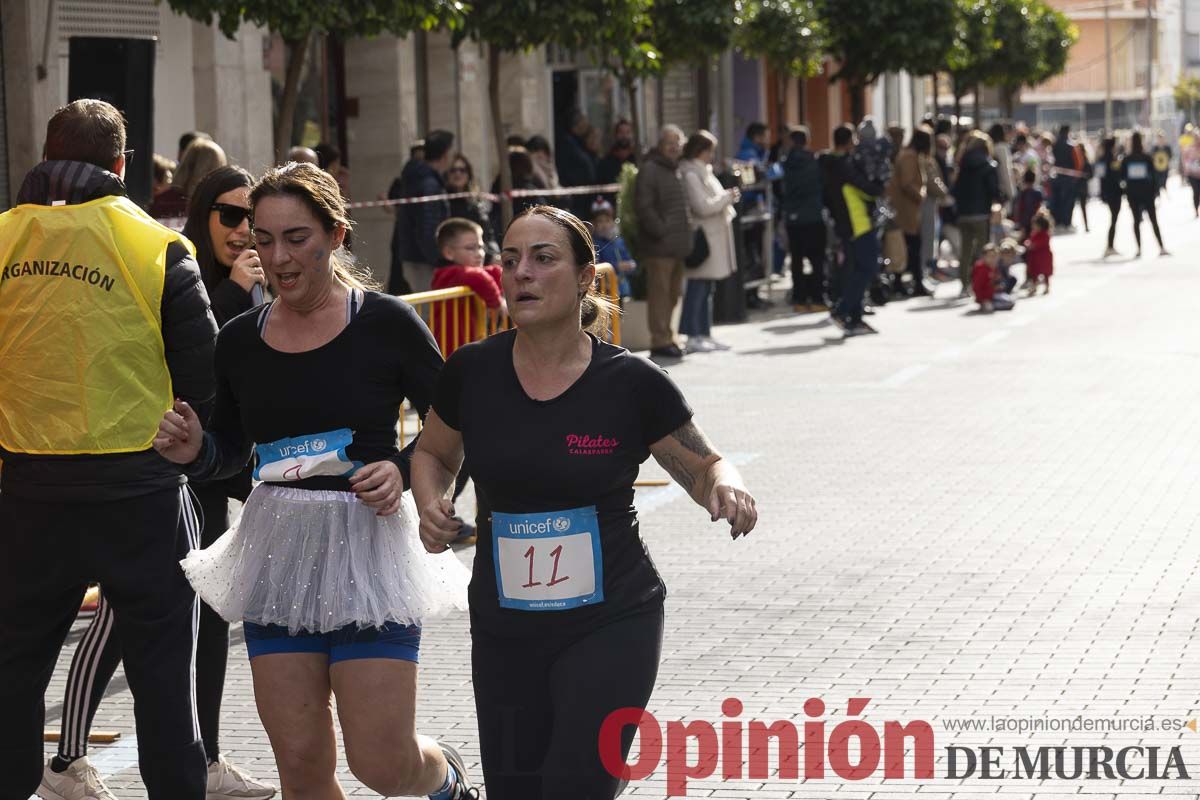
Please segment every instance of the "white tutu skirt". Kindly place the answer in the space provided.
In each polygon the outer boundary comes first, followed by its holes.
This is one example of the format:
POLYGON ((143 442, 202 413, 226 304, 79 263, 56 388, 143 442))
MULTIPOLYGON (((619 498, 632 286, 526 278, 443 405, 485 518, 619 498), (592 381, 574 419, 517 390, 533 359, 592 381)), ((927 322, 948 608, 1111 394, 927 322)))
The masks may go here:
POLYGON ((469 572, 451 552, 429 555, 419 541, 417 511, 409 493, 404 494, 400 512, 383 518, 349 492, 314 490, 259 484, 247 498, 240 520, 207 549, 191 551, 181 563, 186 576, 200 597, 225 620, 286 626, 292 635, 304 631, 322 634, 354 623, 361 628, 379 626, 387 622, 418 624, 449 609, 466 609, 469 572))

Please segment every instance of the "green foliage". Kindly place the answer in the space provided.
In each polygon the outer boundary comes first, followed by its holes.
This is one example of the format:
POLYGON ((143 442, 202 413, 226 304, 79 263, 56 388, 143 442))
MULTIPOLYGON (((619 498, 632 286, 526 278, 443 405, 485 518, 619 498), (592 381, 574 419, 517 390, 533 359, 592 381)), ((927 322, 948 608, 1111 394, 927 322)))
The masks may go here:
POLYGON ((607 0, 606 21, 592 33, 590 48, 598 62, 607 65, 623 85, 629 87, 638 77, 651 77, 660 73, 663 67, 663 60, 660 51, 653 42, 652 0, 607 0))
POLYGON ((1194 115, 1196 107, 1200 104, 1200 78, 1182 75, 1173 88, 1173 95, 1176 107, 1179 111, 1187 113, 1189 116, 1194 115))
POLYGON ((1078 38, 1078 30, 1064 14, 1052 8, 1043 0, 991 0, 994 10, 994 45, 985 65, 985 83, 998 87, 1010 94, 1022 86, 1035 86, 1065 71, 1070 48, 1078 38))
POLYGON ((798 78, 812 77, 820 72, 823 55, 824 43, 812 0, 740 0, 737 4, 738 14, 734 39, 734 46, 746 56, 763 58, 772 69, 778 73, 798 78))
POLYGON ((956 95, 988 79, 989 58, 996 47, 994 24, 994 0, 957 0, 957 7, 954 42, 946 58, 947 70, 953 80, 956 95))
POLYGON ((651 0, 651 40, 660 52, 664 63, 700 63, 730 48, 735 25, 736 10, 734 0, 651 0))
POLYGON ((866 86, 884 73, 905 70, 917 75, 930 74, 945 67, 947 54, 953 46, 955 35, 955 0, 869 0, 814 0, 813 5, 827 41, 827 53, 841 63, 832 79, 844 80, 854 87, 866 86))
POLYGON ((456 37, 456 42, 465 37, 484 41, 504 52, 528 51, 543 45, 554 44, 572 50, 586 50, 602 26, 627 22, 623 16, 630 6, 641 4, 636 0, 475 0, 466 7, 463 29, 456 37))
POLYGON ((461 4, 453 0, 357 0, 342 2, 327 0, 166 0, 173 10, 207 24, 212 24, 215 19, 224 34, 232 39, 243 20, 266 27, 289 41, 300 41, 312 32, 328 33, 344 37, 377 35, 383 33, 402 35, 417 29, 432 29, 440 26, 455 27, 461 24, 461 4))

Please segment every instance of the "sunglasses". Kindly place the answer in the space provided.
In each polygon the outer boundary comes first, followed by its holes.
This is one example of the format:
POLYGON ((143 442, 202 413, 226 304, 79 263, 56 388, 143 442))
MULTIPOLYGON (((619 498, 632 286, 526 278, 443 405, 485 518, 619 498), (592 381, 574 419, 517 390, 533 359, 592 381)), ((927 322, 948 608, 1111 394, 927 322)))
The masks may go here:
POLYGON ((250 217, 250 210, 240 206, 222 203, 215 203, 211 206, 211 210, 218 212, 221 225, 228 228, 237 228, 242 222, 250 217))

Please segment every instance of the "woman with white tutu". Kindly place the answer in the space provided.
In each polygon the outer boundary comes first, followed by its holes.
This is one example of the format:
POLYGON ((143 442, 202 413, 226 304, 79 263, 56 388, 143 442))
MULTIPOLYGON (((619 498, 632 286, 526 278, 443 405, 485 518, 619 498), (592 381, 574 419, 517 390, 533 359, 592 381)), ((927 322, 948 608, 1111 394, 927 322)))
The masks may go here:
POLYGON ((425 795, 441 800, 478 796, 456 751, 417 734, 414 721, 420 624, 442 610, 465 607, 466 570, 452 554, 429 556, 419 542, 417 513, 407 489, 410 448, 397 449, 396 424, 404 398, 424 413, 442 360, 433 338, 410 305, 370 290, 336 255, 350 226, 335 180, 311 165, 294 163, 268 172, 250 192, 256 248, 277 300, 228 322, 219 335, 216 355, 217 397, 207 433, 190 407, 180 401, 164 416, 154 447, 194 479, 205 480, 234 473, 256 452, 259 484, 249 496, 239 523, 206 550, 190 552, 182 567, 200 596, 227 620, 243 622, 259 712, 275 753, 284 796, 294 800, 342 800, 345 796, 335 777, 337 754, 330 699, 334 694, 351 771, 369 787, 383 795, 425 795))

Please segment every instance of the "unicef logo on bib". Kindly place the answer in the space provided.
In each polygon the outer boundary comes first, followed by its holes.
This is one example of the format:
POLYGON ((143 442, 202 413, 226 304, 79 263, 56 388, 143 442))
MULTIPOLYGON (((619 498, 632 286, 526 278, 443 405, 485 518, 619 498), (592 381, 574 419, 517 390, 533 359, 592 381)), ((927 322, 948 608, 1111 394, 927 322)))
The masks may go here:
POLYGON ((255 447, 258 463, 253 476, 256 480, 279 483, 297 481, 316 476, 328 476, 339 477, 349 474, 363 465, 347 457, 346 449, 353 443, 353 432, 346 428, 319 434, 282 439, 255 447))
POLYGON ((560 611, 603 602, 603 563, 596 509, 590 506, 571 510, 525 514, 493 512, 494 564, 500 607, 530 611, 560 611))

